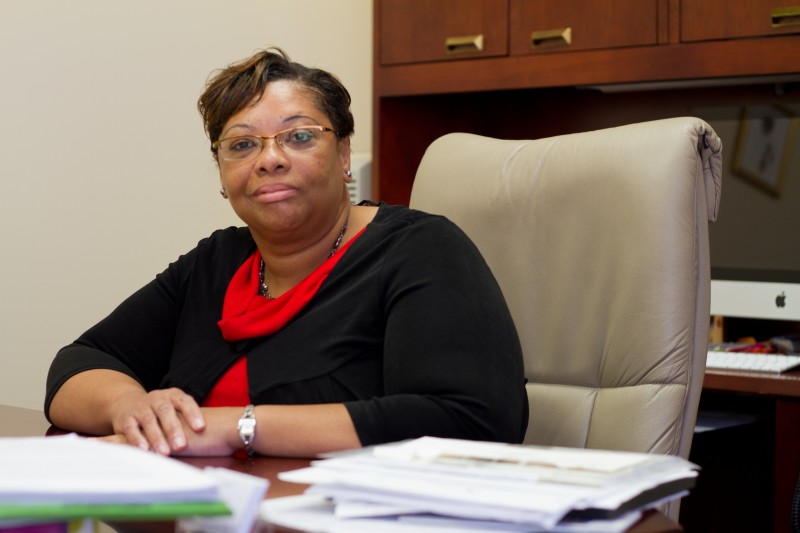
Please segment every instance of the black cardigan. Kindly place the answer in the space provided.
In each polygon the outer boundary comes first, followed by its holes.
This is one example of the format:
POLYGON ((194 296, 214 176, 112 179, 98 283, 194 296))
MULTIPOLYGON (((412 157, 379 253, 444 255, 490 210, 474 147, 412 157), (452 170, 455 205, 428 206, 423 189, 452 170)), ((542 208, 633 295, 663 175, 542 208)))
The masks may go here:
POLYGON ((363 446, 427 435, 470 439, 521 442, 528 422, 522 358, 518 337, 501 291, 481 255, 462 231, 446 219, 397 206, 381 205, 376 217, 342 257, 309 304, 281 330, 272 335, 239 342, 226 342, 217 326, 226 289, 234 273, 256 248, 248 228, 230 228, 213 233, 120 305, 111 314, 58 353, 48 373, 45 413, 57 389, 72 375, 91 368, 115 369, 136 378, 148 390, 177 386, 201 402, 228 367, 246 353, 251 401, 257 404, 294 404, 345 403, 363 446))

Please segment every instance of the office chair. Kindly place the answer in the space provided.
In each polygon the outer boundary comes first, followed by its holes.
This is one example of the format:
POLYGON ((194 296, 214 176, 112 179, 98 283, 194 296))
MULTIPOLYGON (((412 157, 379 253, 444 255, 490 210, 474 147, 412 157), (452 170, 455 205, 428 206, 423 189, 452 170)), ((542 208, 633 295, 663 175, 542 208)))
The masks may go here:
MULTIPOLYGON (((448 134, 431 143, 417 171, 410 202, 412 208, 444 215, 461 227, 480 249, 502 288, 519 333, 524 355, 530 411, 525 443, 668 454, 688 458, 702 385, 708 341, 710 276, 709 271, 708 222, 716 219, 721 193, 721 142, 710 126, 697 118, 674 118, 535 140, 502 140, 461 133, 448 134)), ((677 501, 666 513, 678 520, 677 501)))

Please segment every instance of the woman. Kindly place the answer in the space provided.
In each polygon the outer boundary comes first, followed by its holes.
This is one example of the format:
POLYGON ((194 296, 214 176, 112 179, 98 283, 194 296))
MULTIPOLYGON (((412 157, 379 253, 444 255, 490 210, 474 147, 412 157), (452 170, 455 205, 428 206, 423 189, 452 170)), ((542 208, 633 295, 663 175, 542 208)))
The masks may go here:
POLYGON ((290 62, 282 51, 271 48, 215 74, 198 103, 220 172, 221 192, 247 227, 218 230, 120 305, 110 315, 57 354, 48 377, 45 410, 51 423, 64 429, 105 436, 165 454, 226 455, 239 450, 277 456, 303 456, 428 435, 514 442, 521 441, 528 421, 520 344, 502 294, 484 261, 466 236, 449 221, 396 205, 351 205, 346 185, 350 180, 350 137, 353 132, 349 93, 332 74, 290 62))

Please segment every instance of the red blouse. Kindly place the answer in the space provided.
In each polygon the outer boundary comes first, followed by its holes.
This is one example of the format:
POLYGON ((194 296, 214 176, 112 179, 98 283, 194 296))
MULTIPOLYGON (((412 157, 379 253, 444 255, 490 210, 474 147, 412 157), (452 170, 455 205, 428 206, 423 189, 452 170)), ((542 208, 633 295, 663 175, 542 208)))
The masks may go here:
MULTIPOLYGON (((340 248, 335 254, 327 259, 305 279, 284 294, 275 299, 268 299, 258 294, 259 280, 260 254, 257 249, 241 266, 234 275, 227 289, 223 304, 222 317, 218 324, 224 339, 230 342, 273 334, 284 326, 305 307, 317 292, 331 271, 353 242, 363 233, 363 229, 340 248)), ((243 406, 251 403, 248 391, 247 362, 246 355, 242 355, 221 377, 202 403, 203 407, 243 406)))

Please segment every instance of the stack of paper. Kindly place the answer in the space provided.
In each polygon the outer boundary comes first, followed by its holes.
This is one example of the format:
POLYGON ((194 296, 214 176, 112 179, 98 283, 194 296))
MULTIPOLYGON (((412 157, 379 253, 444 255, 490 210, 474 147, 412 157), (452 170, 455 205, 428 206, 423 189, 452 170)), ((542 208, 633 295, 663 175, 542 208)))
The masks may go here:
MULTIPOLYGON (((334 503, 328 507, 332 520, 317 526, 317 531, 355 530, 363 520, 381 517, 382 523, 425 524, 428 529, 438 521, 461 521, 459 528, 467 531, 471 524, 500 531, 538 531, 547 530, 580 531, 580 525, 593 519, 592 531, 601 530, 597 520, 606 524, 608 530, 624 530, 639 518, 642 510, 667 500, 681 496, 693 486, 697 474, 695 465, 677 457, 648 454, 514 445, 422 437, 413 441, 379 446, 353 454, 341 455, 314 462, 310 467, 281 474, 280 479, 312 485, 306 493, 334 503)), ((293 527, 302 525, 292 521, 303 513, 294 513, 282 502, 266 502, 267 519, 293 527)), ((313 505, 321 516, 325 514, 318 498, 313 505)))
POLYGON ((217 480, 198 469, 175 460, 129 446, 108 443, 71 435, 52 437, 22 437, 0 438, 0 520, 65 520, 87 518, 118 520, 160 520, 192 515, 225 515, 231 512, 219 496, 217 480))

